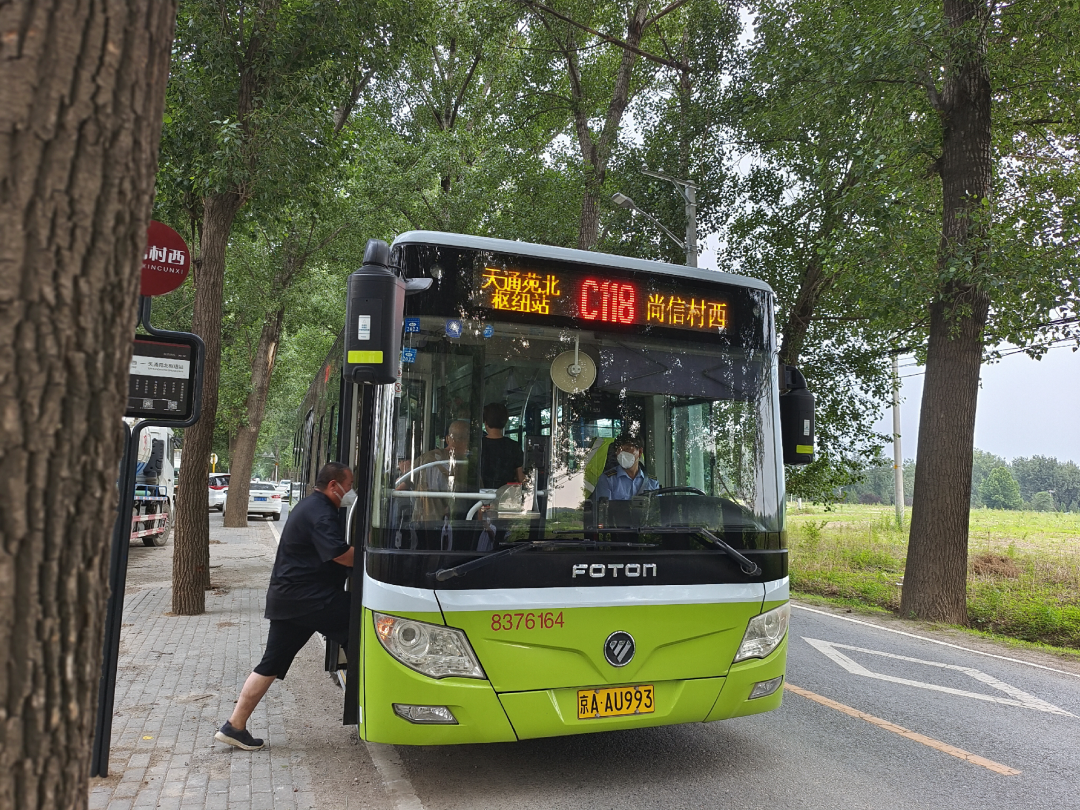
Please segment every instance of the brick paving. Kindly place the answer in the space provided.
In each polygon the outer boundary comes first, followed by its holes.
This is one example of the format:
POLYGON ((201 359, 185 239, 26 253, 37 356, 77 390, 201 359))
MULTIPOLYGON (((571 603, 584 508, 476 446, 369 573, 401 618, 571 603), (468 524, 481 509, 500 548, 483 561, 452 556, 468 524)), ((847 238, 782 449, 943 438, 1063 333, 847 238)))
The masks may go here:
MULTIPOLYGON (((169 616, 172 545, 153 550, 132 546, 122 630, 108 777, 90 779, 89 810, 136 810, 140 808, 166 808, 172 810, 308 810, 320 807, 312 774, 313 758, 326 758, 326 749, 318 747, 355 739, 355 729, 332 728, 313 743, 310 712, 305 717, 299 690, 309 689, 321 667, 322 648, 313 640, 301 654, 287 680, 275 683, 248 723, 254 735, 267 738, 268 748, 250 753, 214 741, 213 735, 228 716, 243 683, 261 654, 267 626, 261 615, 276 543, 269 524, 252 521, 247 529, 223 529, 220 516, 211 516, 211 582, 217 589, 206 593, 206 613, 195 617, 169 616)), ((378 795, 365 797, 382 805, 385 795, 376 779, 364 779, 378 795)), ((361 746, 355 746, 356 774, 369 762, 361 746)), ((340 716, 340 708, 328 706, 327 714, 340 716)), ((344 806, 323 797, 322 806, 344 806)))

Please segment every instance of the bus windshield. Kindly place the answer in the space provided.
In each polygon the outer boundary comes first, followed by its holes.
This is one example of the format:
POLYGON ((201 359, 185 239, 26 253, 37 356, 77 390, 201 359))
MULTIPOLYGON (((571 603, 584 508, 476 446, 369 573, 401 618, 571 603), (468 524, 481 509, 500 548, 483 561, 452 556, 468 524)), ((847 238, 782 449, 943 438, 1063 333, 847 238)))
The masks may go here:
POLYGON ((755 284, 699 270, 579 253, 571 261, 534 246, 518 253, 508 241, 506 252, 421 242, 395 247, 394 261, 407 276, 434 279, 429 290, 406 298, 400 384, 381 394, 369 544, 376 547, 436 551, 493 551, 514 542, 544 540, 597 540, 696 550, 715 547, 701 536, 704 530, 739 548, 780 548, 782 472, 777 445, 777 394, 770 293, 755 284))
POLYGON ((742 547, 761 547, 764 533, 779 531, 779 480, 774 442, 771 357, 764 351, 695 344, 680 340, 466 319, 448 336, 446 317, 424 316, 413 319, 406 336, 400 391, 392 405, 392 467, 375 496, 372 544, 391 548, 489 551, 514 541, 587 536, 600 531, 661 545, 675 532, 692 537, 694 528, 705 528, 742 547))

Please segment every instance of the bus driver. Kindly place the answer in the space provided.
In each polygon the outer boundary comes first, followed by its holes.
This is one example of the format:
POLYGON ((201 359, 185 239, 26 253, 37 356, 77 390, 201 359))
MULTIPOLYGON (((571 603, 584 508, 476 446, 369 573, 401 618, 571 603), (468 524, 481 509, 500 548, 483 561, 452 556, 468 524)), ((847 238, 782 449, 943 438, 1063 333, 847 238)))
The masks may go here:
POLYGON ((642 493, 656 490, 660 487, 656 479, 648 477, 641 462, 643 443, 638 436, 624 435, 615 441, 617 465, 600 475, 593 494, 597 502, 602 499, 626 501, 642 493))

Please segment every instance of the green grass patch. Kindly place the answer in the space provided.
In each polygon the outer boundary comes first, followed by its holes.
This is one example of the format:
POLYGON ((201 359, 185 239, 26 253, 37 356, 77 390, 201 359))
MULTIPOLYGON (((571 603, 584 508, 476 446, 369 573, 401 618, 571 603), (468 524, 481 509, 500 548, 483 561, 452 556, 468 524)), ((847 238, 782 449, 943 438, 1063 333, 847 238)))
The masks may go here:
MULTIPOLYGON (((1029 642, 1080 650, 1080 515, 981 509, 972 511, 969 538, 968 611, 972 629, 1029 642)), ((853 606, 898 612, 907 552, 906 514, 904 530, 897 528, 893 506, 841 505, 827 511, 822 506, 788 510, 791 589, 796 596, 815 596, 853 606)))

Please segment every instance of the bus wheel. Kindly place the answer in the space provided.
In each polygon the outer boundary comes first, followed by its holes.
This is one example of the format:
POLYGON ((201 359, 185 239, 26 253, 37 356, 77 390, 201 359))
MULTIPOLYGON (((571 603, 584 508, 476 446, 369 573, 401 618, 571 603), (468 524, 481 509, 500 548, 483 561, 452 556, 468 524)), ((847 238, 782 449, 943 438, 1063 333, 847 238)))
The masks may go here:
POLYGON ((164 547, 167 543, 171 534, 172 529, 171 512, 168 504, 162 504, 162 510, 166 515, 165 525, 163 531, 157 534, 145 536, 142 539, 144 546, 149 547, 164 547))

